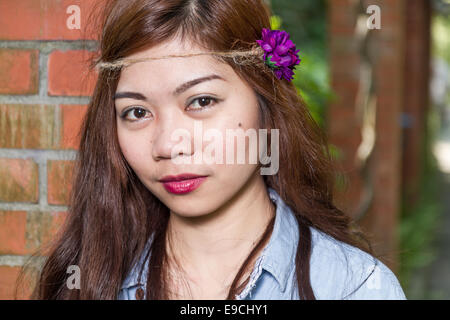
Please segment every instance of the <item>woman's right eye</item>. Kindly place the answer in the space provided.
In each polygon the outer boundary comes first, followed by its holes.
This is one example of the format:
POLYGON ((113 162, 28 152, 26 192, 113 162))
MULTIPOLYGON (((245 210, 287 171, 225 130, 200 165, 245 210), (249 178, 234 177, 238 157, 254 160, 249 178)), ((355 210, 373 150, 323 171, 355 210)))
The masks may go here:
POLYGON ((127 121, 134 122, 139 121, 145 117, 146 113, 151 113, 143 108, 135 107, 127 110, 122 113, 121 118, 126 120, 127 121))

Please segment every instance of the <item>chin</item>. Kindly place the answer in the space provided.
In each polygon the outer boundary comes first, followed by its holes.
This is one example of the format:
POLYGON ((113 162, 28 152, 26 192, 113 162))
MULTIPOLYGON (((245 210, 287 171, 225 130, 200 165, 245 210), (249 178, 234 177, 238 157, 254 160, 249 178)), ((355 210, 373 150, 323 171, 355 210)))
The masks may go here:
POLYGON ((221 208, 225 204, 226 200, 225 198, 215 196, 211 196, 211 194, 206 195, 202 193, 197 194, 178 196, 173 196, 166 197, 164 203, 173 213, 183 217, 189 217, 193 218, 197 217, 207 216, 215 212, 221 208))
POLYGON ((197 218, 206 216, 215 210, 213 209, 212 209, 210 204, 205 204, 204 202, 202 207, 202 205, 198 206, 193 206, 189 205, 188 200, 181 200, 179 205, 172 202, 173 203, 166 204, 168 208, 172 211, 172 213, 177 215, 178 216, 186 218, 197 218))
POLYGON ((210 192, 208 192, 208 188, 205 189, 205 185, 200 186, 200 188, 191 192, 182 194, 175 194, 167 191, 162 185, 154 186, 152 193, 171 211, 178 216, 188 218, 194 218, 208 215, 219 209, 223 204, 224 198, 212 196, 210 192))

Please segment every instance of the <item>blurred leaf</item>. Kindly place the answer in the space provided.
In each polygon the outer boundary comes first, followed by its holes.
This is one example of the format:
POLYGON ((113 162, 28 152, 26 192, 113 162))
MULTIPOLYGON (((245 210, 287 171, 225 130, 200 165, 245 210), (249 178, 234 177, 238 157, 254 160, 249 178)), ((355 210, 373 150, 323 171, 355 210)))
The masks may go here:
POLYGON ((432 21, 432 37, 433 39, 432 43, 433 55, 441 58, 447 61, 448 64, 450 64, 450 18, 440 15, 436 15, 432 21))
POLYGON ((271 28, 273 30, 277 30, 281 28, 281 18, 279 16, 273 15, 270 20, 271 28))

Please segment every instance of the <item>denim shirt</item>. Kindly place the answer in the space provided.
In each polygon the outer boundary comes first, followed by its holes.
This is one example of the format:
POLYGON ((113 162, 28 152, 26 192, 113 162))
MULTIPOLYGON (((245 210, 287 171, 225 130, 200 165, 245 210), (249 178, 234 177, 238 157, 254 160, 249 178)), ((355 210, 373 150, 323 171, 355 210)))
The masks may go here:
MULTIPOLYGON (((355 247, 339 241, 324 233, 310 226, 312 243, 311 245, 310 276, 311 285, 316 299, 336 300, 341 299, 384 299, 406 300, 406 298, 399 281, 391 270, 379 260, 367 253, 355 247)), ((236 300, 295 300, 299 299, 295 270, 295 259, 299 235, 298 223, 290 207, 283 201, 275 190, 268 187, 269 197, 276 206, 276 213, 274 227, 269 241, 256 261, 248 283, 242 292, 236 296, 236 300)), ((141 286, 137 280, 139 267, 142 263, 142 259, 132 270, 122 284, 119 294, 118 299, 135 300, 136 291, 140 286, 145 291, 147 264, 142 275, 141 286)), ((151 241, 150 237, 148 247, 151 241)))

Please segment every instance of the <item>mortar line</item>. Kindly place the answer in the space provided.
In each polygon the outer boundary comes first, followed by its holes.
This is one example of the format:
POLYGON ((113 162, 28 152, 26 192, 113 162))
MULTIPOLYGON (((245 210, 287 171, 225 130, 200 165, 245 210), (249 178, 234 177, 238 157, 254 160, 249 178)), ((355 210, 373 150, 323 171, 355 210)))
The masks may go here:
POLYGON ((24 159, 33 158, 36 162, 40 162, 43 157, 47 160, 75 160, 78 153, 78 151, 74 150, 47 150, 25 149, 10 149, 6 148, 2 149, 0 148, 0 158, 20 159, 24 159))
POLYGON ((48 206, 47 195, 48 195, 47 190, 48 183, 47 164, 47 159, 41 155, 41 157, 38 165, 39 175, 38 173, 39 179, 39 207, 41 211, 44 207, 48 206))
POLYGON ((70 206, 56 205, 46 205, 26 203, 12 202, 0 202, 0 210, 3 211, 29 211, 52 212, 64 212, 68 211, 69 207, 70 206))
MULTIPOLYGON (((29 260, 31 256, 29 255, 0 255, 0 266, 19 267, 23 266, 29 260)), ((36 257, 37 261, 36 262, 40 263, 44 262, 46 258, 44 257, 36 257)))
POLYGON ((39 70, 39 87, 38 96, 42 98, 47 98, 47 89, 48 85, 47 83, 48 63, 48 53, 47 53, 43 51, 39 51, 39 66, 38 64, 39 70))
MULTIPOLYGON (((59 105, 63 104, 76 105, 88 105, 90 101, 91 97, 89 96, 41 96, 39 93, 34 95, 0 95, 0 104, 38 104, 59 105)), ((45 87, 39 90, 47 90, 45 87)))
POLYGON ((63 127, 62 121, 63 121, 60 108, 61 109, 59 105, 56 105, 54 109, 54 116, 55 122, 54 129, 53 127, 54 132, 52 132, 52 136, 55 138, 54 145, 59 146, 61 146, 62 132, 62 125, 63 127))
POLYGON ((99 41, 93 40, 0 40, 0 48, 7 49, 38 49, 41 51, 48 53, 54 50, 83 50, 94 51, 98 50, 99 41))

